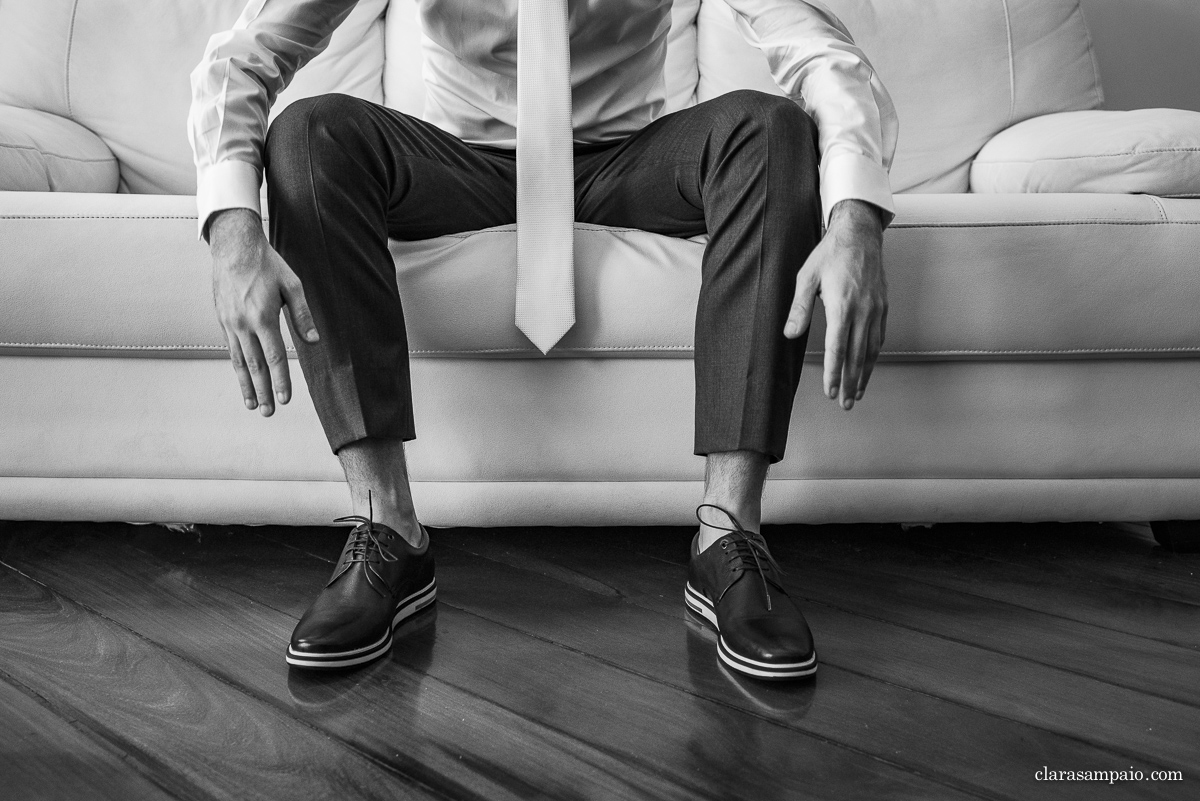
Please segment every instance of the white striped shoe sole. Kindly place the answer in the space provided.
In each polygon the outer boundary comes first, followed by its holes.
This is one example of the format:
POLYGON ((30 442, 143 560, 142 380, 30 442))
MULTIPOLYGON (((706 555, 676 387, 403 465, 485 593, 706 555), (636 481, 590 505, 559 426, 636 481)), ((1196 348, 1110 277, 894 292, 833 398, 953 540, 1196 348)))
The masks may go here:
POLYGON ((381 638, 375 643, 361 648, 348 651, 317 654, 295 652, 289 644, 286 657, 287 664, 300 667, 332 669, 350 667, 368 662, 381 657, 389 651, 393 643, 393 632, 402 622, 433 603, 436 599, 436 579, 432 579, 427 586, 405 598, 399 603, 391 625, 381 638))
POLYGON ((721 635, 714 607, 704 595, 700 593, 688 582, 685 587, 685 603, 690 612, 698 616, 718 633, 718 657, 725 665, 734 670, 760 679, 777 680, 799 678, 811 675, 817 671, 817 661, 815 651, 810 658, 802 662, 790 663, 767 663, 751 659, 733 651, 721 635))

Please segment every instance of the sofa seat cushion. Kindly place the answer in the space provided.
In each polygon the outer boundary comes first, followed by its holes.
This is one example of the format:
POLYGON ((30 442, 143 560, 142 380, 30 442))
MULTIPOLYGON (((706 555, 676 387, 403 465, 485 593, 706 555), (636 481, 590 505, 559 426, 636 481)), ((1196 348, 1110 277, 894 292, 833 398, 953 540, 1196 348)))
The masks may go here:
POLYGON ((1083 111, 1046 115, 1023 122, 997 135, 979 153, 971 168, 971 188, 973 192, 1047 192, 1145 193, 1168 197, 1200 197, 1200 112, 1175 109, 1143 109, 1131 111, 1083 111))
POLYGON ((50 191, 109 193, 117 191, 119 170, 115 157, 101 139, 84 127, 68 119, 49 113, 0 104, 0 191, 50 191))
MULTIPOLYGON (((899 215, 884 238, 891 304, 885 360, 1005 360, 1090 357, 1126 358, 1200 355, 1200 274, 1193 257, 1200 249, 1200 201, 1131 195, 914 195, 897 197, 899 215)), ((0 251, 5 254, 0 292, 0 346, 9 352, 226 357, 224 341, 211 306, 208 247, 196 240, 194 201, 189 197, 0 192, 0 251)), ((581 225, 577 226, 578 322, 550 356, 690 358, 703 241, 668 238, 644 232, 581 225)), ((515 235, 510 226, 420 242, 393 243, 412 350, 416 356, 542 358, 513 326, 515 235)), ((814 358, 819 354, 823 325, 819 317, 809 345, 814 358)))

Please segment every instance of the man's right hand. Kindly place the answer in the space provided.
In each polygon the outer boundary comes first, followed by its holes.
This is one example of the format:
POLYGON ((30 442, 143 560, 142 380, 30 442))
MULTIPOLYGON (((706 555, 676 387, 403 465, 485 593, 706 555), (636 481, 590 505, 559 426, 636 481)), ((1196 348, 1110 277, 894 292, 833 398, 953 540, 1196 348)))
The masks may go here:
POLYGON ((263 416, 272 416, 276 403, 287 404, 292 396, 289 367, 280 327, 280 309, 286 304, 295 330, 309 343, 317 342, 319 337, 299 279, 267 241, 260 218, 253 210, 240 208, 221 211, 214 215, 208 227, 213 259, 213 293, 218 319, 224 330, 234 368, 247 409, 258 409, 263 416))

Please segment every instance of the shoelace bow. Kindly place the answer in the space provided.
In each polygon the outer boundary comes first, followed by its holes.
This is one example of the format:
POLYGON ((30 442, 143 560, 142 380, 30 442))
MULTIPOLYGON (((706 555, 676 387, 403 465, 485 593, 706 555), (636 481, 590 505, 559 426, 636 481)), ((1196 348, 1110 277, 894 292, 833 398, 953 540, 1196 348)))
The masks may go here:
POLYGON ((783 570, 772 556, 760 535, 746 531, 734 515, 723 508, 713 504, 701 504, 696 510, 696 515, 701 524, 729 533, 732 537, 724 537, 720 547, 727 552, 734 572, 745 572, 752 569, 760 576, 768 611, 773 609, 768 584, 762 562, 763 558, 778 574, 783 574, 783 570), (715 509, 726 515, 733 524, 734 528, 715 525, 704 520, 699 513, 706 507, 715 509), (753 567, 749 562, 753 559, 753 567))
POLYGON ((399 558, 383 547, 374 529, 373 520, 373 505, 370 492, 368 492, 369 516, 353 515, 336 518, 334 522, 355 522, 359 524, 351 531, 350 538, 343 555, 341 568, 330 580, 326 586, 330 585, 339 578, 355 563, 363 563, 366 567, 368 585, 385 597, 389 594, 377 586, 372 575, 386 588, 388 583, 376 570, 374 566, 376 560, 371 557, 377 555, 379 559, 385 562, 396 562, 399 558))

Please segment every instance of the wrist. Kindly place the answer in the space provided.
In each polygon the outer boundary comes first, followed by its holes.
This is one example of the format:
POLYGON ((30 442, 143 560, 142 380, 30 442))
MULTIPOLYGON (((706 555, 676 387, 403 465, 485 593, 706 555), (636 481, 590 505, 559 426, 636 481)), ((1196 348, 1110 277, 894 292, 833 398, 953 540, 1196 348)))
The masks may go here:
POLYGON ((837 203, 833 208, 830 214, 830 229, 835 226, 860 228, 882 232, 883 222, 881 210, 873 204, 863 200, 855 199, 845 199, 837 203))
POLYGON ((862 247, 871 246, 878 248, 882 244, 883 221, 880 209, 874 205, 865 201, 854 199, 847 199, 837 203, 831 212, 828 233, 836 237, 836 241, 841 245, 862 247))
POLYGON ((218 254, 232 247, 239 248, 258 242, 265 236, 262 226, 262 220, 256 212, 247 208, 231 208, 214 212, 209 218, 206 228, 207 239, 214 254, 218 254))

